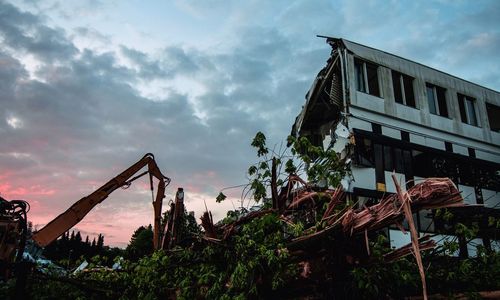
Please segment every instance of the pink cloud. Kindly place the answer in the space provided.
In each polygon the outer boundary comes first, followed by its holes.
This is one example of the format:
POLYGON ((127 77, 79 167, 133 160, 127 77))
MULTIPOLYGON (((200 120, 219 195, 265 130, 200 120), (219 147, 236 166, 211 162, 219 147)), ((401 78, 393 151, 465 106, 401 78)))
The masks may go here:
MULTIPOLYGON (((7 199, 24 199, 30 203, 31 209, 27 218, 39 229, 65 211, 78 200, 88 195, 104 184, 116 174, 112 174, 115 170, 101 170, 97 168, 83 168, 79 171, 67 172, 71 167, 68 162, 63 161, 57 164, 50 165, 50 169, 39 173, 20 174, 18 170, 0 173, 0 194, 7 199)), ((151 202, 149 179, 145 176, 134 182, 130 188, 125 190, 119 189, 112 193, 106 200, 99 204, 78 224, 72 230, 81 231, 84 236, 88 234, 90 239, 100 233, 105 236, 105 243, 109 245, 123 247, 127 245, 134 231, 139 227, 153 223, 153 210, 151 202)), ((224 183, 215 171, 204 171, 192 175, 187 183, 175 182, 167 187, 164 202, 163 211, 168 209, 168 201, 174 198, 178 186, 185 187, 186 210, 195 211, 197 220, 205 209, 205 202, 214 215, 215 220, 223 218, 228 210, 234 207, 229 198, 221 204, 215 203, 215 197, 220 187, 224 187, 224 183), (207 189, 215 191, 207 193, 207 189)), ((232 203, 237 203, 238 199, 234 198, 232 203)), ((156 180, 154 186, 156 193, 156 180)))
POLYGON ((8 183, 0 183, 0 194, 4 195, 5 198, 26 197, 38 195, 51 195, 55 194, 56 190, 49 188, 45 188, 40 185, 32 185, 27 188, 19 186, 12 187, 12 184, 8 183))

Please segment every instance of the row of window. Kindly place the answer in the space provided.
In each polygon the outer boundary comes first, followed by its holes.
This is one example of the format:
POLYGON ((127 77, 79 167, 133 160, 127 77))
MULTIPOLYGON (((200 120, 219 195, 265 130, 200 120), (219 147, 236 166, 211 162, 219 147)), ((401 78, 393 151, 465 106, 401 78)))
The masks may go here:
MULTIPOLYGON (((404 142, 386 137, 382 138, 371 137, 363 135, 359 130, 355 137, 356 149, 354 159, 356 166, 375 168, 375 177, 377 184, 385 185, 385 171, 405 174, 407 180, 413 179, 416 176, 424 178, 441 177, 448 177, 457 184, 476 187, 496 191, 500 191, 500 170, 496 164, 488 164, 480 163, 472 159, 467 159, 456 154, 452 153, 453 147, 451 143, 445 143, 448 150, 444 151, 430 148, 409 143, 409 141, 404 142)), ((469 155, 475 158, 475 153, 474 149, 469 149, 469 155)))
MULTIPOLYGON (((355 76, 355 85, 357 90, 374 96, 381 97, 378 78, 378 66, 374 64, 355 58, 354 62, 355 76)), ((392 83, 395 100, 397 103, 416 108, 415 94, 414 89, 414 78, 405 74, 391 70, 392 83)), ((429 108, 430 113, 445 117, 449 117, 448 107, 446 101, 446 89, 437 85, 426 83, 427 104, 429 108)), ((480 126, 479 121, 475 98, 457 93, 461 120, 464 123, 475 126, 480 126)), ((491 130, 500 132, 500 107, 487 102, 486 107, 489 122, 491 130)))

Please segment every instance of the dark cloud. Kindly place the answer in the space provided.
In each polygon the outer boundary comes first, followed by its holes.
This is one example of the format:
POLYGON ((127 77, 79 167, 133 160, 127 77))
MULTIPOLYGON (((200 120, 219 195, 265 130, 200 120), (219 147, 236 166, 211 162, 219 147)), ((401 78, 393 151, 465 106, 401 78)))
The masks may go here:
POLYGON ((37 0, 22 0, 19 2, 23 2, 31 8, 33 8, 36 13, 40 15, 50 12, 68 20, 85 17, 102 13, 107 6, 112 6, 114 1, 89 0, 81 0, 75 3, 71 3, 67 1, 61 0, 47 0, 43 1, 37 0))
POLYGON ((9 98, 5 93, 8 91, 14 91, 17 80, 25 79, 28 75, 26 71, 22 65, 18 60, 13 58, 4 52, 0 51, 0 91, 2 98, 9 98))
POLYGON ((166 64, 168 68, 172 70, 171 72, 183 74, 191 74, 199 70, 199 68, 196 64, 191 57, 191 55, 195 56, 197 53, 190 53, 185 51, 179 47, 166 47, 163 53, 165 57, 163 59, 163 63, 166 64))
MULTIPOLYGON (((253 132, 257 131, 262 120, 257 116, 250 116, 238 109, 238 105, 232 105, 230 110, 220 114, 219 120, 212 122, 209 110, 209 126, 204 125, 195 115, 186 95, 174 92, 160 102, 142 98, 132 84, 144 74, 119 65, 116 60, 116 53, 106 53, 98 54, 90 50, 85 50, 58 67, 48 63, 42 63, 37 72, 44 80, 26 79, 26 72, 15 59, 6 55, 4 59, 17 71, 8 73, 8 79, 2 82, 9 83, 10 95, 16 95, 12 99, 1 98, 3 115, 9 113, 22 121, 24 127, 13 129, 4 124, 3 129, 11 132, 3 138, 0 148, 1 153, 19 152, 28 153, 38 164, 29 170, 19 164, 13 171, 13 177, 29 176, 33 181, 42 182, 58 191, 61 187, 50 174, 61 172, 77 177, 76 173, 80 171, 91 173, 96 169, 103 169, 96 183, 112 175, 108 166, 115 166, 116 171, 139 158, 146 152, 155 152, 160 164, 175 173, 178 184, 198 185, 205 189, 209 182, 191 182, 193 173, 218 172, 224 179, 218 183, 232 183, 231 178, 243 178, 244 166, 252 159, 248 144, 253 132), (232 130, 239 134, 228 134, 232 130)), ((174 66, 177 74, 197 73, 198 67, 182 49, 167 48, 165 52, 165 62, 174 66)), ((135 55, 135 61, 142 69, 163 64, 139 52, 126 50, 128 55, 135 55)), ((229 101, 223 94, 208 92, 206 97, 216 99, 212 109, 223 109, 229 101)), ((161 78, 164 73, 159 69, 148 72, 150 77, 161 78)), ((216 58, 208 56, 203 58, 198 52, 198 60, 216 58)), ((242 89, 242 94, 251 95, 247 88, 242 89)), ((231 99, 236 104, 243 99, 231 99)), ((206 72, 208 63, 203 65, 206 72)), ((228 80, 225 85, 232 84, 228 80)))
POLYGON ((64 32, 60 29, 56 29, 45 26, 38 17, 26 12, 22 12, 11 4, 2 2, 0 5, 0 35, 3 39, 3 45, 14 51, 22 51, 36 56, 40 59, 49 62, 68 59, 77 53, 77 48, 69 41, 65 39, 64 32))
MULTIPOLYGON (((457 76, 497 90, 500 88, 498 81, 483 81, 479 78, 489 78, 488 74, 497 74, 500 69, 500 63, 497 50, 500 46, 500 6, 498 1, 485 1, 476 3, 460 2, 442 3, 438 2, 431 5, 420 2, 414 2, 409 5, 402 5, 398 2, 394 3, 377 3, 377 9, 387 10, 390 15, 384 17, 384 22, 380 24, 370 24, 374 20, 379 19, 380 14, 368 9, 358 10, 359 14, 352 18, 365 23, 359 23, 356 30, 348 25, 342 32, 349 39, 350 34, 354 40, 433 67, 457 76)), ((355 5, 351 4, 355 10, 355 5)))
POLYGON ((71 37, 80 38, 78 37, 83 37, 89 39, 93 41, 98 41, 101 43, 105 44, 109 44, 112 42, 112 38, 108 35, 103 34, 93 28, 85 27, 78 27, 74 29, 74 33, 76 33, 71 37))
MULTIPOLYGON (((170 79, 176 76, 185 75, 192 75, 200 69, 193 57, 200 54, 196 52, 189 53, 179 47, 168 47, 162 50, 158 58, 153 58, 148 54, 138 50, 129 48, 122 45, 120 48, 121 52, 138 70, 138 76, 144 80, 159 79, 170 79)), ((202 56, 200 60, 206 60, 207 56, 202 56)))
POLYGON ((170 78, 174 75, 162 69, 160 64, 156 61, 150 59, 147 54, 140 51, 123 46, 121 46, 121 53, 133 63, 139 70, 139 76, 145 79, 150 79, 160 77, 168 77, 170 78))
POLYGON ((476 9, 466 12, 464 16, 458 18, 458 23, 463 24, 467 24, 468 27, 472 27, 476 30, 484 30, 485 28, 498 31, 500 24, 500 20, 498 17, 500 13, 500 2, 496 1, 489 1, 481 3, 476 3, 476 9))

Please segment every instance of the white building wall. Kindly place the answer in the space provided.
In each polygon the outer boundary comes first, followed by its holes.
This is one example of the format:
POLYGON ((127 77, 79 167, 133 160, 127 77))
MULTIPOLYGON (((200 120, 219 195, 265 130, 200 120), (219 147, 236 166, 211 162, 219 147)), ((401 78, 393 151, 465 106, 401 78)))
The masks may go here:
POLYGON ((425 145, 429 147, 441 150, 445 150, 445 144, 442 140, 438 140, 434 138, 426 137, 425 138, 425 145))
POLYGON ((495 153, 487 152, 479 150, 476 150, 476 158, 477 158, 489 161, 500 162, 500 153, 495 153))
POLYGON ((453 152, 462 155, 467 156, 469 155, 468 148, 466 147, 454 144, 453 145, 453 152))
POLYGON ((424 146, 426 146, 426 138, 424 136, 411 133, 410 134, 410 142, 413 143, 424 146))
POLYGON ((496 145, 500 145, 500 133, 492 131, 490 131, 490 134, 492 139, 492 143, 496 145))
POLYGON ((485 208, 486 207, 495 208, 500 209, 500 192, 492 191, 493 190, 482 189, 482 195, 485 208))
POLYGON ((397 192, 396 187, 393 180, 392 175, 393 173, 396 177, 396 179, 401 188, 405 189, 406 187, 406 178, 404 174, 396 173, 385 171, 384 170, 386 188, 386 192, 392 193, 396 193, 397 192))
POLYGON ((431 128, 434 128, 449 132, 453 132, 455 123, 452 119, 445 117, 437 115, 431 114, 429 113, 430 120, 430 124, 429 124, 431 128))
MULTIPOLYGON (((349 49, 361 58, 379 65, 378 73, 381 97, 377 97, 356 91, 353 80, 348 82, 349 94, 349 128, 351 132, 355 128, 372 132, 372 122, 381 125, 383 135, 396 139, 401 139, 401 129, 409 133, 410 142, 440 150, 446 150, 445 141, 453 144, 453 153, 469 156, 469 148, 474 149, 477 158, 496 163, 500 163, 500 133, 490 131, 485 106, 485 100, 500 107, 500 93, 488 89, 433 69, 396 56, 346 41, 349 49), (416 108, 403 105, 395 102, 392 87, 391 70, 395 70, 415 78, 413 85, 415 96, 416 108), (448 117, 430 114, 427 103, 426 82, 445 88, 448 113, 448 117), (458 105, 457 93, 476 98, 476 111, 479 122, 478 126, 472 126, 462 122, 458 105)), ((350 184, 349 188, 351 192, 354 186, 366 189, 376 190, 375 168, 352 167, 352 173, 355 181, 350 184)), ((500 192, 483 189, 482 194, 486 207, 493 207, 500 208, 500 192)), ((397 230, 390 230, 390 236, 391 246, 398 247, 410 242, 410 237, 397 230)), ((469 186, 458 185, 466 204, 477 204, 474 188, 469 186)), ((392 172, 384 171, 386 188, 387 193, 396 191, 392 178, 392 172)), ((348 54, 347 72, 352 80, 354 72, 354 55, 348 54)), ((477 239, 468 245, 469 254, 473 257, 476 253, 475 245, 482 245, 482 241, 477 239)), ((440 235, 433 238, 440 243, 447 240, 457 239, 456 237, 440 235)), ((403 174, 395 175, 403 187, 406 179, 403 174)), ((500 248, 500 242, 492 241, 492 246, 500 248)), ((420 182, 421 177, 415 177, 415 184, 420 182)))
POLYGON ((395 103, 396 112, 396 116, 397 116, 402 119, 415 123, 419 123, 421 119, 420 113, 419 109, 404 105, 397 103, 395 103))
POLYGON ((469 204, 477 204, 475 193, 475 191, 473 187, 461 185, 458 185, 457 187, 461 193, 462 196, 464 200, 464 203, 469 204))
POLYGON ((349 126, 351 129, 352 132, 352 128, 360 129, 363 130, 368 131, 372 131, 372 127, 371 122, 354 118, 349 118, 349 126))
POLYGON ((357 91, 355 92, 356 98, 356 105, 364 108, 369 110, 381 113, 385 113, 384 106, 384 99, 361 92, 357 91))
MULTIPOLYGON (((445 150, 445 141, 452 142, 454 150, 459 145, 457 149, 461 149, 463 154, 468 156, 468 152, 463 149, 471 148, 475 149, 477 158, 491 161, 496 163, 500 163, 500 145, 494 145, 476 140, 474 140, 443 131, 441 131, 439 127, 433 128, 412 123, 401 119, 371 111, 361 107, 351 106, 350 109, 349 126, 351 130, 360 124, 363 130, 371 131, 371 123, 380 124, 385 132, 394 137, 396 136, 395 132, 403 130, 410 133, 410 142, 421 145, 431 147, 436 149, 445 150), (392 129, 389 134, 389 130, 383 128, 388 128, 392 129)), ((369 95, 366 97, 378 98, 369 95)))
POLYGON ((382 126, 382 134, 389 137, 397 139, 401 139, 401 131, 396 129, 391 128, 386 126, 382 126))
POLYGON ((349 188, 349 192, 352 192, 354 187, 357 187, 372 190, 376 190, 375 169, 373 168, 361 168, 352 166, 351 170, 354 180, 351 184, 349 188))
POLYGON ((496 146, 496 151, 500 152, 498 145, 500 145, 500 134, 492 132, 489 128, 485 105, 486 100, 490 103, 500 106, 500 93, 434 69, 391 54, 342 39, 346 47, 354 53, 348 55, 347 68, 351 80, 354 74, 354 55, 379 66, 378 74, 381 94, 381 98, 372 96, 356 91, 353 79, 348 85, 351 92, 351 105, 387 115, 432 129, 437 129, 460 136, 468 140, 474 140, 496 146), (392 87, 391 69, 415 78, 413 85, 416 103, 416 108, 406 107, 395 102, 392 87), (444 117, 430 114, 427 106, 426 83, 430 83, 446 89, 446 99, 449 117, 444 117), (461 121, 458 103, 457 93, 476 98, 476 111, 479 118, 479 126, 471 126, 461 121))

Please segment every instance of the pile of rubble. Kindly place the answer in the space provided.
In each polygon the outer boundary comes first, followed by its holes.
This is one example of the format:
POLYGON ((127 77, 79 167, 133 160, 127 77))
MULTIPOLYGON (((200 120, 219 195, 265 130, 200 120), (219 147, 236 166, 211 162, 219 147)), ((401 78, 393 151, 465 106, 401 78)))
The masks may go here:
POLYGON ((291 255, 296 257, 297 262, 304 268, 303 277, 307 277, 314 272, 314 261, 326 255, 334 254, 340 256, 340 261, 352 263, 370 259, 370 248, 369 237, 379 230, 396 225, 401 231, 406 232, 402 225, 404 219, 408 223, 411 235, 411 243, 384 255, 384 259, 389 262, 410 254, 414 255, 421 274, 424 298, 426 298, 425 274, 420 255, 420 251, 434 248, 437 244, 427 236, 419 239, 413 220, 412 214, 421 210, 463 206, 463 200, 455 184, 449 178, 431 178, 413 186, 406 191, 402 191, 394 175, 393 179, 398 193, 390 194, 375 205, 358 207, 354 204, 349 204, 346 199, 346 192, 340 187, 333 189, 321 189, 306 182, 297 176, 291 175, 283 188, 279 192, 274 183, 271 184, 272 208, 251 212, 228 224, 214 224, 211 213, 207 210, 201 218, 202 225, 205 231, 204 239, 210 242, 222 243, 238 230, 241 225, 268 214, 277 214, 282 221, 290 225, 300 222, 304 224, 304 230, 300 236, 290 238, 287 245, 291 255), (352 248, 353 242, 358 240, 357 247, 352 248), (325 198, 328 203, 325 208, 325 198))

